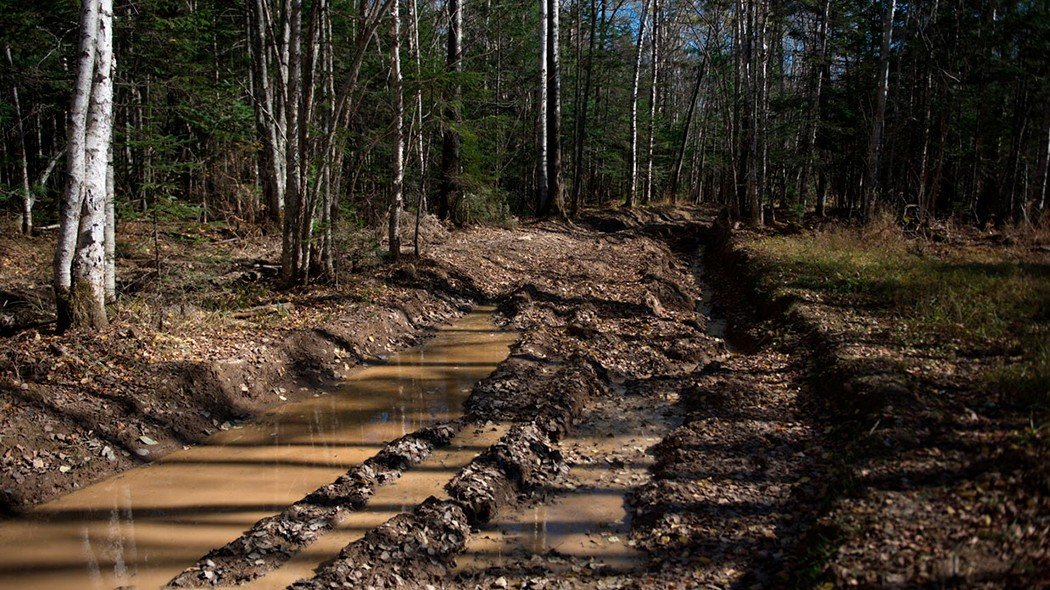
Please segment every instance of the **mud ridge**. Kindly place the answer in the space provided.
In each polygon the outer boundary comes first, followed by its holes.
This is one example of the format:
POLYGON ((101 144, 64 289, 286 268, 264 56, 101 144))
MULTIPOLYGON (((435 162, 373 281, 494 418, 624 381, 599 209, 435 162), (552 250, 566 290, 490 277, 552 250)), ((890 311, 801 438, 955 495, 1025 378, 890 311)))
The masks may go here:
POLYGON ((372 301, 344 300, 330 319, 287 331, 273 339, 264 332, 246 334, 249 340, 230 347, 226 357, 152 362, 124 343, 148 340, 157 336, 136 326, 109 334, 99 341, 39 343, 40 352, 11 358, 0 354, 0 399, 11 402, 5 425, 0 461, 0 514, 17 515, 29 507, 164 456, 283 403, 309 395, 307 389, 326 388, 359 365, 382 360, 386 354, 420 344, 439 327, 463 315, 484 298, 472 280, 448 264, 427 259, 387 266, 369 278, 370 284, 384 294, 372 301), (59 462, 73 468, 66 474, 58 472, 59 462), (140 442, 143 436, 157 443, 147 446, 140 442), (92 359, 104 356, 111 360, 103 364, 92 359), (111 395, 109 391, 126 391, 120 397, 111 395), (23 465, 23 454, 31 458, 23 465))
POLYGON ((442 500, 432 497, 410 513, 399 515, 345 548, 336 559, 328 563, 310 580, 302 580, 291 586, 298 590, 335 587, 387 588, 416 587, 437 582, 448 574, 456 556, 465 550, 471 529, 492 519, 499 511, 526 499, 569 471, 556 443, 578 417, 587 398, 602 390, 598 375, 588 362, 576 356, 565 363, 544 385, 546 394, 531 422, 517 424, 494 445, 483 452, 455 475, 445 487, 450 499, 442 500))
POLYGON ((198 587, 241 584, 259 577, 277 568, 329 530, 349 513, 365 506, 377 487, 395 481, 403 471, 422 462, 436 449, 448 446, 465 425, 465 419, 433 426, 404 436, 389 443, 378 453, 329 484, 316 490, 278 514, 262 519, 238 538, 202 557, 197 563, 180 574, 168 584, 172 587, 198 587))
POLYGON ((809 380, 824 408, 840 420, 859 419, 878 414, 886 406, 908 404, 913 401, 916 384, 911 376, 890 363, 852 357, 846 351, 844 337, 830 331, 818 313, 796 296, 775 294, 767 287, 767 282, 751 259, 750 254, 735 241, 730 227, 721 221, 714 225, 708 240, 707 260, 722 280, 731 283, 730 289, 747 297, 743 303, 749 314, 761 319, 785 322, 801 335, 812 358, 809 370, 809 380))
POLYGON ((1041 470, 1040 457, 1028 447, 1011 443, 1030 421, 1007 404, 996 404, 979 386, 938 376, 938 361, 917 363, 899 343, 888 341, 869 346, 859 322, 817 299, 783 294, 750 255, 746 238, 737 238, 726 224, 718 224, 708 251, 710 264, 732 283, 739 297, 773 323, 796 335, 807 361, 798 367, 803 385, 802 409, 822 423, 825 482, 809 492, 810 524, 783 553, 795 563, 791 571, 782 570, 783 580, 796 585, 883 587, 925 586, 1026 587, 1045 578, 1047 553, 1040 546, 1046 531, 1045 483, 1028 476, 1041 470))

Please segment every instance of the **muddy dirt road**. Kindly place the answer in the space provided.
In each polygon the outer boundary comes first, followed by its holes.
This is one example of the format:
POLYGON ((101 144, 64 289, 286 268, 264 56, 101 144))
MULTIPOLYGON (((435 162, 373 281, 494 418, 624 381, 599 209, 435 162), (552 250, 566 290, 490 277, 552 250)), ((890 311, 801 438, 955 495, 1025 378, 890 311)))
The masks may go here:
POLYGON ((702 248, 714 220, 697 211, 593 213, 574 226, 546 223, 514 229, 477 228, 451 234, 419 260, 403 262, 388 275, 401 284, 459 286, 458 296, 494 307, 476 307, 426 343, 356 372, 339 388, 310 390, 306 398, 159 461, 61 498, 0 526, 0 588, 70 588, 246 586, 250 588, 743 588, 806 585, 826 490, 837 482, 825 425, 806 396, 805 364, 797 337, 754 321, 759 316, 731 292, 714 292, 709 283, 732 283, 704 266, 702 248))

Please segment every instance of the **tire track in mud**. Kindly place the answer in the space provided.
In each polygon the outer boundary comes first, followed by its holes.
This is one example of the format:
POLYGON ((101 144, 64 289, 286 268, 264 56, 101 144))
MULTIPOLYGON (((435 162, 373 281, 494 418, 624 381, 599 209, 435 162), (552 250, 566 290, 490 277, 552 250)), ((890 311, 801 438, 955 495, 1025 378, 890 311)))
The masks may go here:
POLYGON ((170 582, 170 587, 199 587, 211 585, 235 585, 253 580, 279 567, 348 517, 348 512, 361 510, 381 486, 396 481, 404 471, 420 464, 437 449, 449 446, 464 428, 464 421, 455 421, 414 432, 389 443, 378 453, 361 464, 352 468, 336 480, 316 490, 278 514, 262 519, 239 537, 226 545, 210 552, 170 582))
MULTIPOLYGON (((292 588, 440 586, 449 588, 507 584, 507 577, 531 584, 529 573, 575 586, 617 587, 646 576, 629 570, 648 561, 641 548, 649 549, 632 521, 640 491, 650 483, 651 446, 679 424, 682 408, 678 398, 694 376, 725 351, 706 332, 705 318, 697 312, 701 294, 685 261, 664 244, 675 224, 695 232, 698 224, 669 218, 653 239, 644 229, 628 228, 605 234, 582 228, 543 227, 526 231, 496 232, 444 248, 446 263, 461 254, 459 264, 473 284, 495 296, 505 317, 522 338, 490 377, 477 383, 467 404, 468 418, 514 423, 497 443, 478 454, 450 480, 443 491, 367 531, 318 568, 313 578, 295 583, 292 588), (538 509, 563 514, 575 507, 595 508, 577 527, 573 543, 602 545, 602 550, 631 556, 617 569, 592 558, 533 546, 521 550, 519 560, 486 568, 469 553, 472 530, 493 531, 538 509), (488 251, 469 253, 468 245, 484 239, 488 251), (531 275, 517 278, 510 269, 531 269, 531 275), (587 502, 597 491, 609 496, 598 503, 587 502), (456 571, 456 558, 466 553, 465 566, 456 571)), ((195 569, 198 582, 215 583, 202 578, 200 563, 195 569)))
POLYGON ((410 512, 399 514, 344 548, 337 558, 323 566, 312 579, 296 582, 290 587, 298 590, 337 587, 341 585, 366 588, 422 587, 445 578, 454 566, 454 558, 464 550, 472 528, 489 522, 496 514, 550 485, 568 470, 557 444, 580 412, 584 403, 601 387, 593 368, 579 359, 572 359, 544 384, 546 391, 532 421, 516 424, 495 444, 488 448, 455 475, 445 487, 446 498, 431 497, 410 512))
MULTIPOLYGON (((624 499, 647 479, 647 448, 675 424, 677 392, 673 386, 684 374, 704 368, 717 349, 696 312, 697 294, 686 269, 668 249, 641 235, 619 235, 611 239, 584 233, 595 248, 573 251, 559 264, 546 265, 540 277, 531 277, 503 298, 499 307, 523 334, 517 349, 492 377, 479 383, 467 405, 474 412, 509 420, 535 419, 513 428, 507 439, 480 456, 449 484, 450 499, 431 499, 409 514, 401 514, 348 547, 313 579, 299 582, 294 588, 323 588, 348 584, 353 587, 451 587, 507 587, 507 577, 520 578, 526 573, 518 568, 498 568, 454 575, 455 559, 467 550, 471 528, 483 527, 502 515, 512 518, 535 505, 572 503, 587 494, 568 499, 557 491, 570 486, 593 492, 596 483, 613 484, 620 499, 598 511, 591 528, 602 539, 600 528, 611 518, 625 525, 624 499), (615 257, 609 245, 617 249, 638 246, 631 270, 646 270, 631 277, 606 264, 591 264, 590 256, 615 257), (593 374, 597 394, 573 396, 573 384, 558 384, 573 368, 593 374), (640 423, 652 422, 653 411, 662 407, 666 416, 649 436, 624 445, 640 423), (571 467, 561 459, 562 453, 583 472, 586 463, 599 467, 588 477, 565 477, 571 467), (616 278, 580 276, 582 269, 609 268, 616 278), (614 434, 611 444, 591 446, 583 440, 614 434), (623 288, 611 291, 609 283, 623 288)), ((579 583, 582 577, 601 584, 627 582, 631 579, 601 568, 591 568, 589 576, 580 576, 584 568, 550 553, 540 556, 544 579, 561 576, 579 583), (559 561, 569 564, 567 568, 549 567, 559 561)), ((500 265, 520 268, 512 248, 500 251, 500 265)), ((621 539, 609 534, 604 541, 628 548, 627 534, 621 539)))
POLYGON ((568 474, 548 488, 540 499, 500 516, 475 535, 458 564, 454 588, 492 587, 500 578, 521 581, 523 587, 539 587, 553 577, 578 577, 580 572, 601 580, 610 588, 646 567, 647 557, 631 538, 633 512, 628 504, 631 492, 648 480, 653 459, 648 450, 679 422, 673 396, 659 398, 620 386, 590 402, 580 422, 564 440, 562 446, 569 468, 568 474))

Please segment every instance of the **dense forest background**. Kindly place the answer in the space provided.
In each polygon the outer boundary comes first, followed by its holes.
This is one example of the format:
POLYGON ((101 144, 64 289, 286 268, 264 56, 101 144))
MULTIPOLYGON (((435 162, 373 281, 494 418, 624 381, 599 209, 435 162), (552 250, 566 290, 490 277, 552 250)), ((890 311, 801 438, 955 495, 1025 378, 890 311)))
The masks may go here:
MULTIPOLYGON (((952 215, 976 223, 1032 221, 1045 209, 1050 116, 1047 58, 1050 53, 1050 16, 1045 2, 1022 0, 936 0, 917 2, 830 0, 564 0, 555 3, 561 26, 553 47, 561 62, 546 75, 560 83, 559 165, 566 213, 594 204, 674 200, 727 204, 737 216, 756 222, 828 209, 863 217, 869 199, 912 221, 952 215)), ((245 223, 276 221, 281 215, 267 173, 267 159, 281 158, 285 119, 274 116, 286 100, 289 22, 300 18, 299 51, 304 73, 299 102, 306 106, 303 189, 329 193, 314 226, 383 223, 389 208, 400 125, 404 121, 404 201, 410 210, 422 204, 462 223, 537 213, 537 126, 541 56, 540 3, 496 0, 401 2, 398 28, 391 27, 391 0, 238 0, 118 0, 114 6, 116 59, 113 165, 117 220, 152 215, 245 223), (449 53, 450 14, 461 12, 460 63, 449 53), (399 47, 401 85, 392 74, 392 48, 399 47), (455 186, 454 203, 442 203, 449 182, 455 186), (459 154, 448 162, 450 138, 459 154)), ((5 0, 0 16, 3 91, 0 97, 0 187, 4 208, 20 214, 31 201, 33 225, 55 224, 62 190, 66 121, 76 68, 79 3, 71 0, 5 0)))

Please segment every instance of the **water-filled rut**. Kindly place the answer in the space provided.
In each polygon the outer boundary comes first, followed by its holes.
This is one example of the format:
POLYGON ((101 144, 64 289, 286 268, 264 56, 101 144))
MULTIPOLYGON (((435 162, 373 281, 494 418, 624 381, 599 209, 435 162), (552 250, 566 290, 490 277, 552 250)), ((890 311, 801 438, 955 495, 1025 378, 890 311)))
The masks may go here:
MULTIPOLYGON (((50 590, 123 587, 159 588, 205 553, 234 539, 261 518, 273 514, 377 453, 387 442, 418 429, 457 418, 473 384, 486 376, 505 358, 516 335, 494 325, 492 308, 478 308, 438 334, 424 346, 394 355, 384 364, 367 367, 353 374, 337 393, 309 398, 282 407, 245 426, 213 435, 203 445, 171 454, 153 464, 132 470, 41 506, 24 517, 0 524, 0 588, 46 588, 50 590)), ((413 475, 412 488, 439 490, 450 474, 445 469, 431 469, 413 475)), ((448 460, 455 466, 464 461, 463 448, 456 440, 448 460)))

